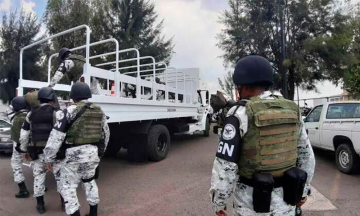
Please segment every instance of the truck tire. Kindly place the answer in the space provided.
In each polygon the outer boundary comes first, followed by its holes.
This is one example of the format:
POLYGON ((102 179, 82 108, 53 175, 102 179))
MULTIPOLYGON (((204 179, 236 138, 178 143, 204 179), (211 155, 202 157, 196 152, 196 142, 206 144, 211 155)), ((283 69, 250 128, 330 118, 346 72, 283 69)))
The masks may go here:
POLYGON ((147 140, 148 144, 148 152, 149 160, 158 162, 166 158, 170 148, 170 135, 168 130, 166 126, 162 125, 152 125, 149 131, 147 140))
POLYGON ((109 143, 105 152, 104 156, 107 157, 115 157, 120 150, 121 149, 121 145, 119 143, 115 142, 109 142, 109 143))
POLYGON ((206 124, 204 132, 203 136, 204 134, 204 137, 209 137, 210 133, 210 120, 208 117, 206 120, 206 124))
POLYGON ((347 174, 351 174, 359 171, 360 161, 359 156, 355 151, 353 147, 349 144, 340 144, 336 150, 336 163, 339 170, 343 173, 347 174))

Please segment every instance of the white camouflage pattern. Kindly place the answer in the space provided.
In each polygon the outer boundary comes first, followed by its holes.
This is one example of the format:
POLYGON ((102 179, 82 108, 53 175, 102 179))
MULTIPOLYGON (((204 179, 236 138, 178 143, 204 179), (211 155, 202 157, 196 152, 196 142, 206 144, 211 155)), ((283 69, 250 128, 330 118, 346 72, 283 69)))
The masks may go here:
POLYGON ((92 79, 92 81, 90 85, 90 89, 92 94, 99 95, 100 93, 99 94, 99 89, 101 89, 99 82, 94 76, 92 79))
MULTIPOLYGON (((61 194, 65 201, 66 213, 70 215, 77 211, 80 207, 76 193, 77 185, 84 180, 89 179, 95 175, 95 170, 99 164, 100 160, 97 147, 89 144, 76 147, 68 148, 66 151, 66 157, 60 170, 60 176, 61 194)), ((44 148, 45 159, 47 163, 52 163, 55 157, 66 137, 66 133, 53 129, 51 133, 45 149, 44 148)), ((96 205, 100 202, 97 186, 95 180, 93 180, 87 183, 83 183, 83 188, 85 191, 87 201, 91 205, 96 205)), ((64 117, 69 123, 76 117, 76 103, 67 108, 67 113, 65 117, 62 111, 58 111, 56 114, 57 124, 60 124, 64 117)), ((102 137, 105 137, 105 146, 107 147, 109 140, 110 133, 108 125, 106 121, 106 117, 104 114, 103 123, 103 132, 102 137)), ((83 102, 87 102, 85 99, 83 102)))
POLYGON ((45 182, 47 169, 46 168, 46 164, 42 161, 44 161, 44 156, 43 154, 39 154, 39 158, 36 160, 32 161, 33 174, 34 180, 34 197, 44 196, 45 194, 45 182))
POLYGON ((62 62, 61 63, 58 68, 54 75, 51 79, 50 83, 50 87, 54 87, 62 78, 64 75, 64 73, 70 72, 71 68, 75 67, 74 66, 74 62, 72 61, 73 60, 67 59, 62 62), (63 71, 65 72, 62 72, 63 71))
MULTIPOLYGON (((33 173, 34 181, 34 197, 44 196, 45 192, 45 188, 46 172, 47 172, 44 154, 39 154, 39 158, 33 161, 32 162, 33 173)), ((28 147, 31 141, 30 138, 30 130, 27 130, 21 129, 20 138, 19 140, 21 145, 20 148, 23 151, 27 151, 27 147, 28 147)), ((57 183, 57 190, 60 194, 60 183, 59 185, 60 179, 60 173, 59 173, 62 162, 61 160, 54 160, 53 167, 53 171, 56 183, 57 183)), ((30 117, 32 112, 30 111, 27 115, 25 121, 29 124, 31 124, 30 117)), ((39 105, 41 106, 50 105, 47 103, 46 103, 39 105)))
POLYGON ((13 142, 13 150, 11 158, 11 165, 13 173, 15 183, 20 183, 24 181, 25 181, 25 177, 23 173, 22 165, 23 161, 23 157, 15 148, 17 144, 15 143, 17 142, 13 142))
MULTIPOLYGON (((13 142, 13 150, 11 158, 11 165, 13 173, 14 178, 14 182, 18 183, 18 184, 24 181, 25 181, 25 176, 24 176, 22 167, 23 159, 22 155, 15 149, 17 144, 16 142, 13 142)), ((5 112, 9 120, 16 114, 16 111, 15 113, 11 104, 5 112)), ((20 112, 22 111, 24 110, 20 110, 20 112)))
POLYGON ((64 75, 64 73, 60 72, 62 71, 57 70, 54 75, 51 79, 50 84, 51 87, 53 87, 61 80, 64 75))
MULTIPOLYGON (((256 215, 261 216, 295 216, 295 207, 287 204, 283 201, 283 188, 275 188, 272 193, 272 199, 269 213, 256 213, 253 209, 253 197, 252 199, 253 188, 239 182, 238 169, 238 165, 235 163, 226 161, 216 157, 214 162, 211 181, 210 195, 213 205, 214 212, 225 209, 234 190, 234 215, 239 216, 252 216, 256 215)), ((308 173, 307 183, 305 187, 303 196, 305 198, 310 188, 310 183, 314 175, 315 163, 315 157, 310 142, 306 133, 304 123, 301 122, 300 130, 298 135, 297 160, 297 166, 308 173)), ((246 134, 247 128, 247 118, 245 110, 243 108, 239 108, 236 114, 240 121, 240 129, 242 138, 246 134)), ((229 113, 234 110, 232 108, 229 113)))

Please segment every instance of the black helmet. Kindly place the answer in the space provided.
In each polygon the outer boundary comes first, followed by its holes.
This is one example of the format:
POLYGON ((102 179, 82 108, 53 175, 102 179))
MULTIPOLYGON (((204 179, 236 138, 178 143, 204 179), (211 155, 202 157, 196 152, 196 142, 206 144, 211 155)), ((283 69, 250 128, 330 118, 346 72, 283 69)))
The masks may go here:
POLYGON ((55 95, 54 90, 50 87, 44 87, 40 89, 38 93, 38 98, 40 101, 43 100, 47 100, 54 101, 55 99, 55 95))
POLYGON ((77 82, 72 86, 70 94, 70 98, 74 100, 75 99, 87 99, 92 97, 92 95, 91 91, 89 87, 86 83, 81 82, 77 82))
POLYGON ((236 101, 232 100, 228 100, 227 103, 227 107, 231 107, 230 108, 236 105, 238 103, 236 101))
POLYGON ((71 53, 70 49, 69 49, 65 47, 64 47, 60 49, 59 53, 58 57, 59 55, 59 58, 63 60, 64 59, 68 57, 69 56, 67 55, 71 53))
POLYGON ((255 55, 249 56, 243 58, 239 60, 235 68, 233 76, 233 81, 235 85, 259 85, 269 87, 273 84, 273 70, 271 65, 269 61, 263 57, 255 55))
POLYGON ((27 109, 28 108, 27 105, 25 98, 21 96, 20 96, 13 98, 13 100, 11 102, 11 106, 12 104, 13 109, 15 112, 19 111, 23 109, 27 109))

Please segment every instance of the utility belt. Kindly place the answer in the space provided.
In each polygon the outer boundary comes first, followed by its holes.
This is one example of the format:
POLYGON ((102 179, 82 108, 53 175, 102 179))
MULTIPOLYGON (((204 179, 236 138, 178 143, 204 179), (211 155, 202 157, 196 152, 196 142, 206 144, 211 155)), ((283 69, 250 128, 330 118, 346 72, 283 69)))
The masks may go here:
POLYGON ((40 154, 43 154, 43 151, 44 147, 28 146, 28 153, 30 157, 32 160, 36 160, 38 159, 40 154))
MULTIPOLYGON (((28 146, 28 153, 30 157, 32 160, 36 160, 38 159, 40 154, 43 154, 43 151, 45 147, 28 146)), ((65 156, 66 148, 62 145, 56 155, 55 159, 60 160, 66 159, 65 158, 65 156)))
POLYGON ((93 143, 79 144, 74 143, 76 144, 67 144, 63 145, 67 147, 65 148, 70 148, 77 147, 85 145, 92 145, 97 146, 101 143, 98 142, 97 143, 93 143))
POLYGON ((270 174, 259 173, 255 173, 251 179, 240 177, 240 183, 253 187, 253 203, 254 211, 258 213, 266 213, 270 212, 271 198, 272 192, 274 188, 278 188, 282 187, 284 192, 284 201, 288 204, 294 206, 301 201, 305 185, 307 178, 307 173, 300 169, 296 167, 294 167, 285 172, 282 177, 274 177, 270 174))

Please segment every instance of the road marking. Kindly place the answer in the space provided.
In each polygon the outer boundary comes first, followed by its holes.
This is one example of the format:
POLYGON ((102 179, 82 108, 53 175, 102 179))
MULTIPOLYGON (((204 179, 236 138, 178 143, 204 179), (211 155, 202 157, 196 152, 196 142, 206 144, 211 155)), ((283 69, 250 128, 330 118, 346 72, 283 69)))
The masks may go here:
POLYGON ((316 189, 317 188, 312 187, 312 195, 308 197, 308 198, 307 202, 303 205, 302 209, 306 211, 330 211, 337 210, 337 207, 333 205, 329 199, 328 199, 316 189))

